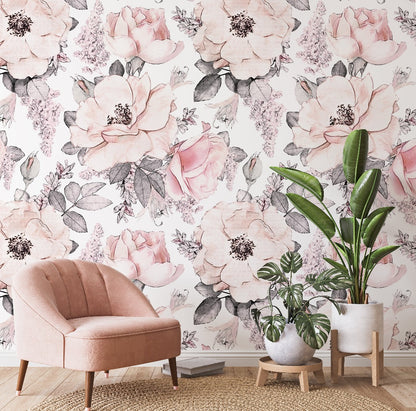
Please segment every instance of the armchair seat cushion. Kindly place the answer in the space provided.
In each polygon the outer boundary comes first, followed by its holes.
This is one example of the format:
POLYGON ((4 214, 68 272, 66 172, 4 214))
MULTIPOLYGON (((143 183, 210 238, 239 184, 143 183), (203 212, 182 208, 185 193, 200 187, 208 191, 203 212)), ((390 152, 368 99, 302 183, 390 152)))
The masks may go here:
POLYGON ((93 371, 97 371, 130 366, 146 362, 156 361, 167 358, 172 358, 179 355, 180 348, 180 326, 178 321, 172 318, 148 317, 100 316, 92 316, 69 319, 68 322, 76 329, 65 335, 65 343, 64 366, 66 368, 93 371))

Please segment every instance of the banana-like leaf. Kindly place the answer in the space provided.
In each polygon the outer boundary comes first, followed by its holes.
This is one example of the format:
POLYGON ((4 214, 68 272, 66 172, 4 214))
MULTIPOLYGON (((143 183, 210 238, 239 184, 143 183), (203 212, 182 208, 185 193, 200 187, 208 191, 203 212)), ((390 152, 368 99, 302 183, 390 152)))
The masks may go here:
POLYGON ((343 152, 343 164, 344 174, 348 182, 352 183, 356 183, 360 176, 364 173, 368 154, 368 132, 363 129, 352 131, 348 136, 345 142, 343 152))
POLYGON ((322 202, 324 195, 322 186, 317 178, 311 175, 300 170, 282 167, 269 167, 278 174, 288 179, 306 189, 322 202))
POLYGON ((358 223, 356 219, 354 218, 345 217, 340 219, 341 236, 344 241, 350 244, 354 243, 354 223, 355 225, 355 232, 358 232, 358 223))
POLYGON ((355 185, 351 194, 350 201, 350 206, 354 216, 360 219, 367 217, 374 200, 377 193, 380 182, 381 176, 381 170, 377 169, 372 169, 364 172, 359 179, 355 185))
POLYGON ((348 273, 348 269, 343 264, 339 263, 338 262, 326 257, 324 257, 324 260, 329 263, 332 267, 336 268, 338 271, 344 274, 346 274, 348 273))
POLYGON ((363 224, 363 229, 362 236, 364 244, 368 247, 373 247, 379 233, 388 215, 395 207, 384 207, 373 211, 365 220, 363 224))
POLYGON ((314 204, 308 200, 297 194, 293 193, 287 193, 286 195, 292 203, 302 214, 316 225, 323 233, 326 237, 330 239, 334 236, 335 232, 335 225, 333 221, 329 218, 327 214, 314 204))
POLYGON ((283 272, 287 274, 291 272, 296 273, 302 266, 303 262, 302 258, 299 253, 289 251, 282 255, 282 256, 280 260, 280 264, 283 272))
POLYGON ((306 344, 307 344, 313 348, 318 349, 322 347, 325 343, 327 341, 331 326, 330 325, 330 321, 326 315, 318 313, 316 314, 308 314, 304 312, 299 312, 295 319, 295 323, 298 335, 302 337, 306 344))
POLYGON ((298 283, 282 287, 278 290, 279 296, 283 299, 286 307, 290 307, 297 308, 301 307, 303 303, 303 284, 298 283))
POLYGON ((257 272, 257 274, 258 278, 266 280, 272 282, 283 283, 287 283, 287 279, 286 277, 281 271, 279 267, 276 263, 272 262, 268 262, 260 268, 257 272))
POLYGON ((305 281, 312 285, 315 290, 327 292, 327 291, 338 290, 346 289, 352 286, 352 282, 350 278, 346 275, 339 272, 337 268, 333 268, 324 271, 318 275, 307 275, 305 281))
POLYGON ((262 329, 264 334, 267 339, 273 342, 278 341, 280 337, 284 330, 286 324, 286 320, 283 316, 277 315, 271 316, 266 316, 261 319, 262 329))
POLYGON ((353 261, 353 255, 351 250, 346 244, 344 247, 344 245, 340 243, 334 242, 334 243, 337 248, 341 253, 348 261, 351 264, 353 261))
POLYGON ((373 251, 368 255, 366 257, 361 264, 366 267, 368 259, 370 260, 369 263, 371 267, 373 267, 383 258, 401 247, 399 246, 385 246, 377 249, 373 251))

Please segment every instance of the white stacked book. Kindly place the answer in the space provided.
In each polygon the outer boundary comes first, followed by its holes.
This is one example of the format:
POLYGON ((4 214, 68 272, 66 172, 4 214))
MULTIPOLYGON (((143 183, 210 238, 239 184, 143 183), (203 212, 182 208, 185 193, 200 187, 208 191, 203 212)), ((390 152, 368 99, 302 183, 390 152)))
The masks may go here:
MULTIPOLYGON (((222 373, 225 365, 225 361, 216 360, 211 358, 210 359, 204 358, 187 358, 189 359, 177 360, 177 373, 178 377, 183 377, 188 378, 204 376, 214 375, 222 373)), ((167 375, 171 375, 169 363, 165 363, 162 367, 162 373, 167 375)))

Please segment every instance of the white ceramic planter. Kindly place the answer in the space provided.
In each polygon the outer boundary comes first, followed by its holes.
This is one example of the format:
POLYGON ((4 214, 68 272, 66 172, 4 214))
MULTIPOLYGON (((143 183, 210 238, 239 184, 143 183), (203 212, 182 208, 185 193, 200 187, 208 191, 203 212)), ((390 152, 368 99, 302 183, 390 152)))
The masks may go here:
POLYGON ((340 352, 362 354, 372 352, 372 331, 379 331, 379 351, 383 350, 383 303, 357 304, 352 304, 340 303, 342 313, 340 316, 335 307, 332 307, 332 313, 331 328, 338 330, 338 348, 340 352))
POLYGON ((285 328, 278 341, 274 342, 270 341, 266 338, 264 338, 265 346, 268 354, 273 361, 281 365, 301 365, 311 360, 316 350, 306 344, 301 337, 297 335, 295 324, 291 323, 286 324, 285 328))

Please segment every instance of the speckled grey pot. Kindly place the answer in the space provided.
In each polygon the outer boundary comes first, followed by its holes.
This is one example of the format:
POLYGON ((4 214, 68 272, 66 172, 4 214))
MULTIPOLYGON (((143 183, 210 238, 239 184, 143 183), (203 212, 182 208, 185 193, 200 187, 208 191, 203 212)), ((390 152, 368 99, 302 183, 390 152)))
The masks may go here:
POLYGON ((281 365, 301 365, 311 360, 316 350, 306 344, 301 337, 298 336, 295 325, 292 323, 287 323, 285 328, 278 341, 274 342, 270 341, 266 338, 264 338, 265 346, 268 354, 273 361, 281 365))

